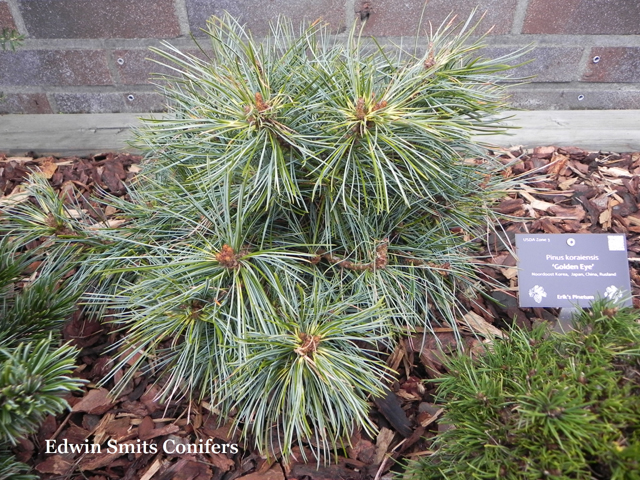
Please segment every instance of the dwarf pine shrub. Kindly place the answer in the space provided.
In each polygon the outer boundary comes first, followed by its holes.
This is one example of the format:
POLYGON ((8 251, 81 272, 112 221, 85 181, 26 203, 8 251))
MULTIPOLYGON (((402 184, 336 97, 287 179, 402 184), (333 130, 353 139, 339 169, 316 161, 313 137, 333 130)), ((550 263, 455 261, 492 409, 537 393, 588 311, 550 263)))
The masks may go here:
POLYGON ((565 336, 549 332, 543 325, 532 332, 513 331, 508 340, 494 343, 492 349, 475 359, 461 355, 448 362, 449 374, 440 379, 438 394, 446 411, 443 421, 455 427, 438 436, 434 454, 409 465, 408 479, 519 479, 632 480, 640 477, 640 327, 638 311, 616 308, 598 301, 591 311, 581 311, 575 322, 575 329, 565 336))
POLYGON ((504 107, 504 77, 515 55, 498 59, 481 58, 482 40, 471 21, 458 27, 448 23, 427 38, 423 50, 388 49, 352 36, 345 42, 335 40, 318 22, 297 31, 284 19, 273 25, 271 35, 259 42, 231 17, 210 19, 207 32, 211 45, 196 56, 182 52, 168 44, 156 51, 165 67, 175 73, 158 78, 170 112, 165 118, 145 120, 134 141, 149 159, 130 191, 130 200, 113 200, 125 223, 122 227, 90 232, 102 242, 88 253, 88 264, 101 269, 100 284, 86 298, 126 331, 117 368, 125 372, 120 388, 142 370, 162 373, 163 396, 195 395, 213 402, 225 419, 232 414, 237 426, 262 452, 281 452, 286 459, 295 443, 309 444, 319 459, 347 441, 354 427, 373 428, 367 416, 369 396, 380 394, 389 374, 382 357, 394 347, 399 332, 446 323, 453 326, 463 310, 457 297, 478 287, 470 242, 486 230, 489 207, 504 188, 500 163, 486 156, 471 134, 499 131, 494 115, 504 107))

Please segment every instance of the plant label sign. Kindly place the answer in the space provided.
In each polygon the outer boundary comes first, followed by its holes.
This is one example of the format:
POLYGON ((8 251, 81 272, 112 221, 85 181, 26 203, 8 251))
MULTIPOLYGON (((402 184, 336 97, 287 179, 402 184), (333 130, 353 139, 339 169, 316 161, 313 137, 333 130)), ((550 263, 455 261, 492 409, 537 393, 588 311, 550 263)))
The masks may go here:
POLYGON ((631 292, 627 254, 626 238, 624 234, 516 234, 516 244, 518 259, 519 306, 524 307, 588 307, 597 298, 624 299, 623 305, 631 305, 631 292))

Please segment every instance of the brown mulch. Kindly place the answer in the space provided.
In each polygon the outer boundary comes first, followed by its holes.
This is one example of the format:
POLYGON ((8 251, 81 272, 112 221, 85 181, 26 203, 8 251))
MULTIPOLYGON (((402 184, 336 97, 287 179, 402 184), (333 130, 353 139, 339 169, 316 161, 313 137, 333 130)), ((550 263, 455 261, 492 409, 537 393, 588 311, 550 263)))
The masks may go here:
MULTIPOLYGON (((119 337, 109 326, 86 318, 78 311, 63 330, 63 338, 74 342, 81 350, 76 375, 89 381, 83 394, 67 397, 72 411, 59 417, 48 416, 38 433, 24 440, 14 450, 20 460, 32 465, 43 479, 208 480, 260 480, 389 479, 391 469, 399 469, 396 461, 428 454, 432 437, 447 426, 438 422, 443 412, 434 402, 434 385, 422 382, 445 373, 438 345, 453 351, 457 343, 451 329, 442 328, 433 333, 420 332, 402 341, 388 359, 388 364, 400 373, 385 397, 372 404, 371 416, 380 431, 374 439, 356 431, 349 447, 334 465, 318 468, 315 462, 303 463, 301 455, 287 464, 263 457, 253 450, 240 448, 238 453, 225 452, 172 455, 150 449, 151 443, 160 446, 165 442, 196 443, 198 439, 213 439, 220 444, 237 443, 237 437, 227 426, 219 427, 215 410, 207 402, 159 404, 155 399, 158 391, 153 378, 139 376, 117 399, 110 399, 108 391, 95 385, 112 367, 112 354, 108 349, 119 337), (106 445, 100 453, 46 453, 47 440, 71 444, 83 444, 88 438, 92 443, 129 445, 134 453, 108 452, 106 445)), ((483 336, 498 336, 513 323, 525 328, 543 320, 555 322, 556 309, 518 308, 516 261, 502 240, 513 240, 515 233, 626 233, 635 308, 640 306, 640 153, 617 153, 589 152, 576 148, 539 147, 530 151, 516 150, 495 152, 506 162, 513 162, 504 175, 515 181, 513 191, 497 205, 497 212, 513 217, 502 220, 502 235, 491 234, 479 246, 478 259, 486 264, 482 273, 501 286, 489 292, 498 303, 492 303, 479 296, 473 302, 466 300, 470 310, 460 328, 470 325, 483 336)), ((100 190, 119 196, 126 195, 125 183, 139 171, 137 155, 107 153, 85 158, 0 157, 0 205, 24 200, 23 182, 31 169, 40 169, 63 196, 80 191, 82 208, 97 218, 112 214, 90 196, 100 190)), ((482 341, 470 332, 462 338, 471 351, 482 341)))

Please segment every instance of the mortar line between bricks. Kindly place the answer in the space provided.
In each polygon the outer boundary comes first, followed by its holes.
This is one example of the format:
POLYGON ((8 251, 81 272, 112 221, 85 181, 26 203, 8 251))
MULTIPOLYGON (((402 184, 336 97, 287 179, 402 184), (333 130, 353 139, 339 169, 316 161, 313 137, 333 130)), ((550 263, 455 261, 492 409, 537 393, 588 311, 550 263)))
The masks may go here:
MULTIPOLYGON (((516 46, 520 46, 532 44, 542 47, 577 47, 594 46, 603 47, 640 47, 640 35, 562 35, 540 34, 525 34, 519 35, 508 34, 504 35, 490 35, 484 38, 484 42, 489 46, 497 46, 501 47, 516 46)), ((380 43, 390 45, 399 43, 403 37, 394 36, 376 37, 380 43)), ((419 41, 419 45, 426 45, 426 37, 420 37, 419 41)), ((412 42, 415 37, 411 36, 407 36, 403 39, 410 39, 412 42)))
POLYGON ((633 35, 629 36, 619 35, 562 35, 540 34, 523 34, 521 35, 494 35, 485 38, 485 42, 489 45, 501 46, 505 45, 524 45, 533 43, 539 46, 560 47, 591 46, 614 47, 629 47, 640 46, 640 35, 633 35))
POLYGON ((193 47, 194 43, 190 37, 180 38, 163 39, 159 38, 149 39, 84 39, 80 38, 76 39, 26 39, 23 46, 16 50, 100 50, 105 48, 112 49, 146 49, 151 46, 161 47, 161 40, 168 40, 170 43, 178 48, 186 48, 193 47))
POLYGON ((102 93, 109 94, 130 93, 158 93, 158 90, 151 84, 146 85, 142 84, 125 84, 121 85, 79 85, 61 86, 39 85, 19 86, 15 85, 5 86, 0 86, 0 88, 3 92, 12 94, 23 93, 31 94, 36 93, 93 93, 97 94, 102 93))
MULTIPOLYGON (((9 94, 30 94, 41 93, 48 94, 73 93, 116 94, 137 93, 141 94, 146 93, 158 93, 158 90, 152 85, 130 84, 116 86, 112 85, 106 86, 85 86, 81 85, 75 86, 14 86, 2 86, 0 87, 3 92, 9 94)), ((635 91, 640 92, 640 85, 637 83, 607 82, 584 82, 573 81, 569 82, 545 82, 518 84, 511 87, 520 90, 575 90, 584 89, 596 92, 613 90, 618 91, 635 91)))
POLYGON ((185 0, 174 0, 174 8, 176 16, 178 20, 181 36, 189 37, 191 32, 188 15, 188 12, 185 0))
POLYGON ((345 21, 346 33, 348 33, 352 27, 355 20, 355 4, 356 0, 345 0, 345 21))
POLYGON ((515 85, 511 88, 516 88, 520 90, 528 90, 532 91, 539 90, 582 90, 594 92, 613 91, 617 91, 640 92, 640 85, 637 83, 631 83, 613 82, 609 83, 601 82, 583 82, 574 81, 570 82, 544 82, 524 84, 515 85))
MULTIPOLYGON (((538 46, 559 47, 585 46, 596 47, 640 47, 640 35, 579 35, 581 36, 539 34, 515 35, 509 34, 507 35, 492 35, 485 38, 485 44, 492 46, 521 46, 533 43, 538 46)), ((99 50, 104 48, 117 49, 145 49, 151 46, 161 46, 162 39, 26 39, 21 50, 99 50)), ((186 48, 193 47, 194 43, 190 37, 166 39, 177 48, 186 48)), ((378 38, 381 43, 398 43, 402 37, 387 36, 378 38)), ((354 5, 353 0, 346 0, 349 4, 354 5)), ((336 35, 336 38, 344 38, 344 35, 336 35)), ((355 12, 350 16, 355 21, 355 12)), ((421 41, 426 42, 426 37, 423 37, 421 41)), ((415 37, 404 37, 412 39, 415 37)))
POLYGON ((116 66, 116 62, 114 52, 114 50, 110 49, 104 49, 103 51, 106 56, 107 67, 111 76, 113 85, 116 86, 121 86, 123 83, 118 69, 116 66))
POLYGON ((18 5, 17 0, 7 0, 7 4, 13 18, 15 24, 19 33, 28 37, 28 32, 23 18, 18 5))
POLYGON ((527 8, 528 10, 529 0, 518 0, 515 10, 511 31, 512 34, 521 35, 524 24, 526 15, 527 8))
POLYGON ((46 97, 52 112, 55 113, 60 113, 57 103, 55 99, 55 93, 53 92, 46 92, 45 95, 46 97))
POLYGON ((590 82, 582 82, 582 80, 590 62, 591 62, 590 54, 592 49, 592 45, 585 45, 580 61, 578 64, 577 74, 578 76, 576 80, 582 84, 582 85, 592 83, 590 82))

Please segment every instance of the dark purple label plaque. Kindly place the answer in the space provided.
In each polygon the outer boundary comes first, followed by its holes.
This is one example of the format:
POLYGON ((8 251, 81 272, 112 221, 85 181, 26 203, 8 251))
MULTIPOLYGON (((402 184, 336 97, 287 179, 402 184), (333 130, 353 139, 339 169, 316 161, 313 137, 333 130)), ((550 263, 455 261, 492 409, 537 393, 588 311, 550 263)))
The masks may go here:
POLYGON ((625 234, 517 234, 516 239, 518 260, 519 306, 524 307, 587 307, 597 298, 610 298, 616 300, 624 300, 623 305, 631 305, 631 295, 626 241, 625 234))

